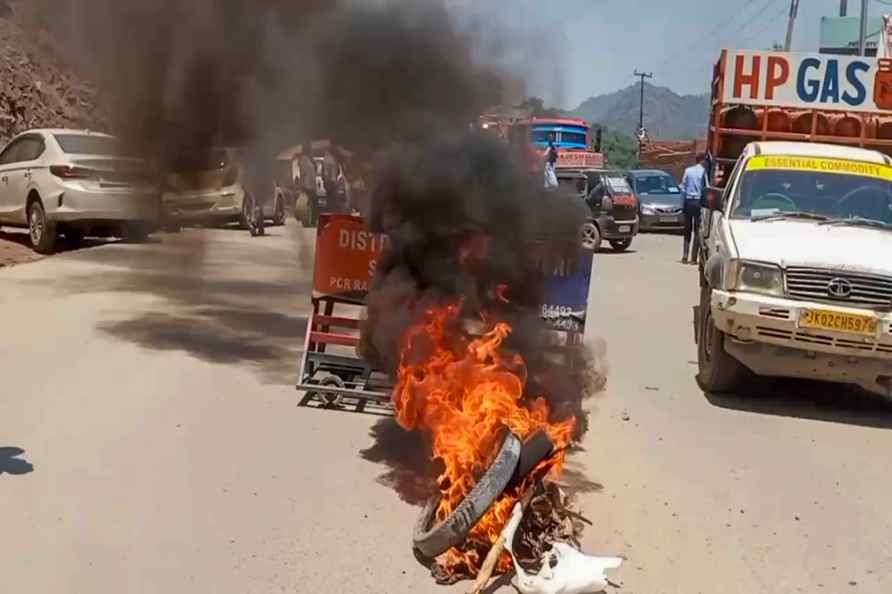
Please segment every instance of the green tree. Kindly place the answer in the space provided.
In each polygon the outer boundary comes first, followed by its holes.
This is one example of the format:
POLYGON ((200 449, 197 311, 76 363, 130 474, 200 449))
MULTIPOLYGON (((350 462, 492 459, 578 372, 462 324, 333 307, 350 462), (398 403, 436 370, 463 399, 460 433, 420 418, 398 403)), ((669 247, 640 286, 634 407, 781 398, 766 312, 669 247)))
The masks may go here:
POLYGON ((639 162, 637 141, 633 138, 615 131, 608 130, 603 133, 602 140, 602 151, 609 166, 625 169, 632 169, 637 167, 639 162))

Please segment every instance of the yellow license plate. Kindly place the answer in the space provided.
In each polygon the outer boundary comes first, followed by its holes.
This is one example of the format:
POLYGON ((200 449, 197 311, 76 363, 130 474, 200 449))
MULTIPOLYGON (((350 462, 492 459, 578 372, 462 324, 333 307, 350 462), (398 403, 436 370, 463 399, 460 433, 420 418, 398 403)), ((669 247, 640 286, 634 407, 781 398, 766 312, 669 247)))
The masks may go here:
POLYGON ((878 319, 868 316, 841 313, 825 310, 803 310, 800 316, 800 327, 813 328, 868 335, 876 335, 878 324, 878 319))

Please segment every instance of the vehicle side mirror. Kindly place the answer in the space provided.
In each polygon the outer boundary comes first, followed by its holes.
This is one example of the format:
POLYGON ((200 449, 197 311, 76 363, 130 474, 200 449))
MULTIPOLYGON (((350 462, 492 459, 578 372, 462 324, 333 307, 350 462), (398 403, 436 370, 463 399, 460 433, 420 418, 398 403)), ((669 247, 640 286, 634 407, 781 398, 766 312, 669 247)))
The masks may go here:
POLYGON ((722 189, 715 187, 707 187, 703 192, 701 196, 700 203, 701 207, 714 211, 719 211, 723 209, 723 193, 722 189))

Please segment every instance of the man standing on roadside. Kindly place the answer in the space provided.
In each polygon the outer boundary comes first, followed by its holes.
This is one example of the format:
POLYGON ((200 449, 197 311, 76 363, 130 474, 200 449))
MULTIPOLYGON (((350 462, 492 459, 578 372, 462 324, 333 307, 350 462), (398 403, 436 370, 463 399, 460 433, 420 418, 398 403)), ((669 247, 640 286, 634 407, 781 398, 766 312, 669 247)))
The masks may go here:
POLYGON ((327 199, 330 202, 329 207, 336 211, 337 198, 336 194, 337 190, 337 183, 339 172, 339 164, 333 153, 331 146, 328 146, 325 151, 323 159, 323 183, 325 188, 327 199))
MULTIPOLYGON (((300 163, 299 167, 301 183, 301 187, 307 198, 307 222, 310 226, 315 225, 318 214, 318 199, 316 181, 316 166, 310 155, 307 155, 306 148, 300 158, 300 163)), ((294 215, 297 216, 297 210, 294 215)))
POLYGON ((681 186, 684 197, 684 227, 682 264, 688 263, 697 264, 699 253, 700 200, 701 195, 707 185, 706 162, 706 155, 701 153, 697 155, 697 163, 689 167, 685 170, 681 186))

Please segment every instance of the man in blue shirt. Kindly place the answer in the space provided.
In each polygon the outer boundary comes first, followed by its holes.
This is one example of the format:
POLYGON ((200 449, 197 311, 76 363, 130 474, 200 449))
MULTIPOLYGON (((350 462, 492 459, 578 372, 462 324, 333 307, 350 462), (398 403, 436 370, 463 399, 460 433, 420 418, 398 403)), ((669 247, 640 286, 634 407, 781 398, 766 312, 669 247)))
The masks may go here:
POLYGON ((697 156, 697 163, 685 170, 681 186, 681 190, 684 195, 684 219, 683 252, 682 263, 688 263, 697 264, 699 253, 700 198, 704 189, 708 183, 706 171, 706 155, 700 152, 697 156), (690 243, 693 235, 693 245, 690 243))

